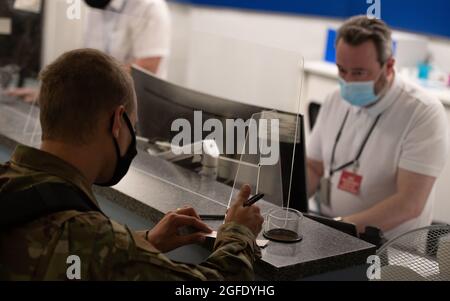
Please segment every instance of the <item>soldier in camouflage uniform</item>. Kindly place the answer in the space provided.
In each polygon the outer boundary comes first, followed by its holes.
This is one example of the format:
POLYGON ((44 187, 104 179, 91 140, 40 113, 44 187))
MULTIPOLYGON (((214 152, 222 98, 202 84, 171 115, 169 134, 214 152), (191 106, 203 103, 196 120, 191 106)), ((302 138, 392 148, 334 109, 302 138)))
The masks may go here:
MULTIPOLYGON (((65 54, 41 73, 41 121, 43 133, 43 141, 40 150, 24 146, 17 147, 9 162, 0 166, 0 208, 3 217, 0 224, 15 214, 12 206, 2 207, 2 199, 44 184, 61 185, 74 192, 78 202, 83 202, 90 210, 64 210, 37 217, 25 223, 0 228, 0 280, 67 280, 68 256, 77 255, 81 263, 81 280, 248 280, 253 278, 253 264, 261 254, 255 241, 263 221, 257 206, 243 207, 250 193, 250 187, 244 186, 232 207, 228 211, 225 224, 219 229, 213 252, 205 262, 199 265, 178 264, 168 259, 163 253, 184 245, 204 241, 204 233, 211 231, 192 208, 183 208, 167 214, 151 231, 134 232, 110 219, 101 212, 91 188, 93 184, 113 185, 124 176, 134 155, 135 141, 133 129, 137 119, 136 102, 131 79, 112 58, 93 50, 77 50, 65 54), (196 227, 200 232, 188 235, 178 235, 178 229, 186 225, 196 227)), ((68 200, 70 194, 57 196, 58 202, 68 200)), ((31 202, 22 198, 21 202, 31 202)))

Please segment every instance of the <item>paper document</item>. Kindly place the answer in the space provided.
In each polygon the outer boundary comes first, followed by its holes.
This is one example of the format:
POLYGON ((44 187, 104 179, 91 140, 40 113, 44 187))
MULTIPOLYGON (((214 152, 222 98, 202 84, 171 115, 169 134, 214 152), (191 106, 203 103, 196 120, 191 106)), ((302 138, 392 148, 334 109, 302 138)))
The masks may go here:
MULTIPOLYGON (((267 245, 269 241, 267 240, 257 240, 257 245, 261 248, 265 248, 267 245)), ((217 231, 213 231, 212 233, 204 235, 207 237, 211 238, 216 239, 217 235, 217 231)))

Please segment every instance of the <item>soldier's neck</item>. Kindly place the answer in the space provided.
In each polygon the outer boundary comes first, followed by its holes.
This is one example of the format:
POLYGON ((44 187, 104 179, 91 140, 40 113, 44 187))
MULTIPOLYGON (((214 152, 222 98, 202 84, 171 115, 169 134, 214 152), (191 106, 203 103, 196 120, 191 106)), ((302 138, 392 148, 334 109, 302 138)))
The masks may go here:
POLYGON ((57 157, 61 159, 76 168, 86 179, 90 184, 94 183, 97 176, 100 168, 98 165, 98 161, 92 155, 92 150, 90 146, 80 145, 72 145, 65 143, 54 141, 49 141, 47 140, 42 142, 40 149, 57 157))

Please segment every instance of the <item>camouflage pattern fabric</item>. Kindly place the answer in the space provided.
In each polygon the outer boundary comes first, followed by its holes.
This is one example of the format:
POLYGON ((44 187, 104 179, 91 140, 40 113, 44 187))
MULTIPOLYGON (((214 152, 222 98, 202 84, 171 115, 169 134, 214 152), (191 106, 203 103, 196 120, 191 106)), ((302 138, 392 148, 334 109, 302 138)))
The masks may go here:
MULTIPOLYGON (((224 224, 219 230, 213 252, 206 261, 199 265, 180 264, 172 261, 159 251, 141 235, 110 219, 101 212, 87 212, 66 211, 39 218, 27 224, 11 229, 0 229, 0 280, 68 280, 66 272, 68 268, 67 258, 72 255, 79 256, 81 264, 81 280, 253 280, 253 265, 261 255, 253 234, 247 227, 233 223, 224 224)), ((0 165, 0 195, 12 192, 24 190, 44 182, 67 183, 78 188, 98 207, 97 202, 90 186, 77 169, 58 158, 39 150, 20 145, 15 151, 10 161, 4 165, 0 165)))

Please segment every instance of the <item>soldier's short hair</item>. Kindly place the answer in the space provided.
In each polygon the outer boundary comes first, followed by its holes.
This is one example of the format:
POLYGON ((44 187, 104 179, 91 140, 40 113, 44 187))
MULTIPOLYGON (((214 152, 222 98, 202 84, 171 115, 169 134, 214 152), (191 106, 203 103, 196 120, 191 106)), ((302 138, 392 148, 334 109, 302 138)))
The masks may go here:
POLYGON ((42 140, 68 141, 75 143, 86 143, 92 139, 95 132, 99 126, 99 121, 106 113, 111 114, 111 118, 116 107, 123 104, 128 114, 134 110, 134 86, 131 77, 120 63, 113 58, 97 50, 91 49, 80 49, 65 53, 40 73, 41 86, 39 95, 40 111, 40 118, 42 129, 42 140))
POLYGON ((378 61, 382 66, 393 55, 392 32, 385 22, 381 20, 368 18, 367 16, 355 16, 346 21, 339 29, 336 40, 336 45, 341 39, 346 43, 353 46, 358 46, 368 41, 372 41, 376 48, 378 56, 378 61))

